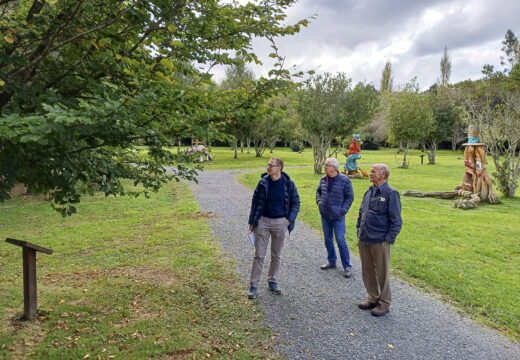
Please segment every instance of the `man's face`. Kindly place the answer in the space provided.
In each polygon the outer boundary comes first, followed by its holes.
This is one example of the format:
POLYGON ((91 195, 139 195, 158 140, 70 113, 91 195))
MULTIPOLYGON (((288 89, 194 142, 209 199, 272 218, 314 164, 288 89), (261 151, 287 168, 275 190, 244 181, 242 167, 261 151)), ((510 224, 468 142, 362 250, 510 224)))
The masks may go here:
POLYGON ((373 166, 372 167, 370 173, 370 178, 369 176, 370 181, 376 185, 379 185, 383 179, 383 169, 380 167, 375 165, 373 166))
POLYGON ((326 161, 324 165, 326 175, 330 177, 334 177, 338 174, 337 173, 336 167, 331 164, 330 161, 326 161))
POLYGON ((270 159, 267 165, 267 172, 270 176, 277 175, 281 173, 280 165, 273 159, 270 159))

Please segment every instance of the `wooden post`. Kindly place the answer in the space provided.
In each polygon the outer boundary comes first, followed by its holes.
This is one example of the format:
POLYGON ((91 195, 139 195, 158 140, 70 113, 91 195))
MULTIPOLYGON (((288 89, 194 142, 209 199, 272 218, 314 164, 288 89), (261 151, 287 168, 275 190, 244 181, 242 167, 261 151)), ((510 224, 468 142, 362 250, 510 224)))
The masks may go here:
POLYGON ((423 165, 423 159, 425 155, 420 155, 421 161, 421 165, 423 165))
POLYGON ((6 242, 22 247, 23 261, 23 273, 24 295, 24 314, 23 319, 28 320, 34 320, 37 316, 37 293, 36 270, 36 251, 38 251, 49 254, 53 254, 53 251, 28 242, 7 238, 6 237, 6 242))

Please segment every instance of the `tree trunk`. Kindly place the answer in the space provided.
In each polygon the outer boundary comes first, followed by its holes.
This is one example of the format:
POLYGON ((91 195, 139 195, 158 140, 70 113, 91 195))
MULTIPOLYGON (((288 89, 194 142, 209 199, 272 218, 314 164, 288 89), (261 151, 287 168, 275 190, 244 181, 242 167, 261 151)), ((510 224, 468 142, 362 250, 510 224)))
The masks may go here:
POLYGON ((178 147, 177 151, 178 149, 178 154, 181 153, 181 142, 182 142, 180 138, 178 141, 178 147))
POLYGON ((247 154, 250 154, 250 147, 251 139, 249 138, 247 138, 247 154))
POLYGON ((264 140, 262 139, 253 139, 253 143, 255 150, 255 156, 261 158, 265 150, 265 146, 266 144, 264 140))
POLYGON ((233 143, 234 155, 234 159, 237 159, 238 158, 237 153, 237 146, 238 148, 237 140, 235 137, 233 143))
POLYGON ((241 151, 239 152, 243 153, 244 151, 244 141, 242 138, 240 141, 241 147, 241 151))
POLYGON ((326 144, 323 140, 319 142, 313 142, 312 145, 313 154, 314 162, 314 173, 317 174, 322 174, 323 165, 325 161, 326 157, 327 149, 329 148, 328 144, 326 144))
POLYGON ((406 169, 408 166, 406 159, 408 150, 409 150, 409 143, 407 143, 406 147, 402 149, 403 153, 403 162, 401 167, 406 169))
POLYGON ((429 151, 426 151, 428 158, 429 165, 430 164, 435 166, 436 158, 437 143, 433 141, 430 142, 430 147, 429 151))

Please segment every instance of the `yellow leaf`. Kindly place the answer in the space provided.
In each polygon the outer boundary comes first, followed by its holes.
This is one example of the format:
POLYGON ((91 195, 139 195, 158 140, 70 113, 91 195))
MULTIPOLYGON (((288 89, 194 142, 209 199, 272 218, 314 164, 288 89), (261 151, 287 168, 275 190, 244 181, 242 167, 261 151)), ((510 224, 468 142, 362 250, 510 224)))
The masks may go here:
POLYGON ((462 278, 462 274, 460 272, 458 275, 459 280, 460 279, 462 278))
POLYGON ((118 54, 116 54, 116 58, 117 60, 121 60, 122 56, 118 54))
POLYGON ((354 336, 356 335, 352 332, 351 331, 350 336, 354 337, 352 336, 354 336))
POLYGON ((170 59, 164 58, 162 60, 161 58, 160 64, 164 66, 170 70, 171 71, 173 71, 174 67, 174 66, 173 62, 170 59))
POLYGON ((0 86, 4 86, 5 84, 6 83, 2 80, 0 80, 0 86))
POLYGON ((11 44, 15 43, 14 42, 14 38, 10 36, 6 36, 4 37, 5 41, 6 41, 11 44))
POLYGON ((388 344, 388 348, 393 349, 394 349, 394 346, 392 344, 388 344))
POLYGON ((64 303, 66 301, 62 299, 62 300, 59 301, 60 304, 64 303))

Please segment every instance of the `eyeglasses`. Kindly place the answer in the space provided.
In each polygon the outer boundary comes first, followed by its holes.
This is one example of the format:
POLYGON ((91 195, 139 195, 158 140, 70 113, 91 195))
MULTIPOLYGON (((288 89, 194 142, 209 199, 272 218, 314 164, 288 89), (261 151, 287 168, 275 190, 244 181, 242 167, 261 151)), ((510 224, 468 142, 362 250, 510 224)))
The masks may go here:
POLYGON ((279 167, 281 165, 275 164, 267 164, 267 168, 279 167))

